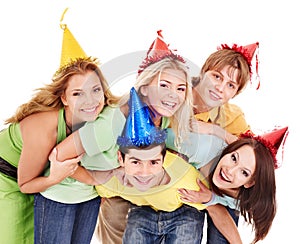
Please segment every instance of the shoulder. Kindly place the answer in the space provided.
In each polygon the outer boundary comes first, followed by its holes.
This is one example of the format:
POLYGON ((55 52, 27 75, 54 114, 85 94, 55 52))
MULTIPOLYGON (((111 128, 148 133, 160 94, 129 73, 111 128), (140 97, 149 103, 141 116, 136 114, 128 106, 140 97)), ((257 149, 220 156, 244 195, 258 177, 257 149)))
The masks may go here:
POLYGON ((235 104, 229 103, 227 103, 221 106, 221 111, 219 112, 224 113, 225 113, 225 114, 233 116, 237 116, 241 114, 244 114, 243 110, 237 105, 235 104))
POLYGON ((41 112, 33 114, 25 118, 20 122, 20 126, 22 130, 34 128, 35 129, 30 132, 42 130, 44 132, 49 130, 50 129, 54 129, 56 130, 58 122, 58 116, 59 110, 55 110, 53 111, 41 112))

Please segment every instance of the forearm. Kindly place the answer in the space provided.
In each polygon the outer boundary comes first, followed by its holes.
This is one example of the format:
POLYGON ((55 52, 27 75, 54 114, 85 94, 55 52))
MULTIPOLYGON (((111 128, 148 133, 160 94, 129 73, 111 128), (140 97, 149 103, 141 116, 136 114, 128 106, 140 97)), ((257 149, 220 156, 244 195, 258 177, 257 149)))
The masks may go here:
POLYGON ((41 177, 37 177, 30 181, 22 184, 23 185, 19 185, 20 189, 21 192, 24 193, 29 194, 41 192, 45 191, 45 190, 54 185, 60 182, 56 180, 51 177, 47 176, 39 176, 41 177))
POLYGON ((235 223, 229 213, 225 207, 219 204, 215 205, 214 205, 207 207, 207 210, 209 214, 212 219, 214 224, 216 227, 228 241, 230 243, 238 244, 242 244, 242 241, 238 231, 238 229, 235 223))
POLYGON ((76 131, 70 135, 56 146, 57 150, 57 160, 59 161, 63 161, 72 158, 76 157, 84 153, 85 153, 85 151, 81 143, 80 137, 78 131, 76 131))
POLYGON ((221 138, 228 144, 229 144, 237 140, 237 137, 224 129, 217 125, 213 124, 211 124, 212 128, 212 134, 213 134, 221 138))
POLYGON ((81 166, 79 166, 75 172, 71 177, 83 183, 91 185, 98 185, 106 183, 113 175, 113 170, 100 171, 98 170, 88 170, 81 166))

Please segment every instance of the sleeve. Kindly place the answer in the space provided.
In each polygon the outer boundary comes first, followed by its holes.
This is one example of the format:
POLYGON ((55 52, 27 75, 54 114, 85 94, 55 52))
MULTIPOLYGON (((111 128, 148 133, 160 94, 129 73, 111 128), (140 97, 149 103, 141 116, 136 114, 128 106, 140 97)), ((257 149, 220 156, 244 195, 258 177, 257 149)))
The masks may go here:
POLYGON ((205 203, 206 206, 209 206, 217 204, 222 204, 224 206, 228 206, 229 208, 239 210, 238 205, 238 204, 237 200, 231 197, 227 196, 220 196, 213 193, 212 198, 209 202, 205 203))
POLYGON ((167 129, 167 138, 166 143, 167 147, 179 152, 185 155, 189 158, 189 162, 196 166, 197 169, 205 165, 214 158, 221 153, 221 152, 226 145, 225 141, 218 137, 213 135, 202 134, 190 132, 187 138, 184 139, 183 143, 181 143, 179 147, 175 147, 174 142, 174 137, 175 139, 174 133, 171 129, 167 129))
POLYGON ((96 120, 91 122, 87 122, 84 126, 79 129, 79 134, 81 142, 85 151, 88 156, 93 156, 107 150, 116 144, 117 138, 121 133, 125 123, 125 118, 121 111, 117 108, 106 107, 96 120))

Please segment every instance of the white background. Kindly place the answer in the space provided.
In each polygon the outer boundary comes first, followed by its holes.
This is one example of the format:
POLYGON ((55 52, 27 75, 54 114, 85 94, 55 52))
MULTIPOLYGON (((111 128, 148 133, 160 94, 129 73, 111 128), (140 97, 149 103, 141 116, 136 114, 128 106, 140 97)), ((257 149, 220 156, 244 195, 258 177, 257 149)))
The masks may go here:
MULTIPOLYGON (((278 212, 269 235, 260 243, 296 243, 299 228, 296 224, 299 219, 297 186, 300 169, 296 150, 299 133, 296 117, 299 103, 299 47, 300 43, 299 26, 300 21, 297 1, 240 1, 236 0, 202 1, 197 0, 177 1, 157 0, 147 1, 129 0, 125 1, 119 0, 102 1, 90 0, 81 1, 45 0, 13 0, 0 2, 0 65, 1 75, 0 120, 2 129, 4 119, 12 115, 20 104, 29 100, 35 89, 49 83, 53 74, 59 66, 62 37, 62 31, 58 24, 65 8, 69 7, 64 20, 87 54, 98 57, 103 65, 118 56, 147 49, 156 37, 156 31, 162 29, 166 42, 180 54, 200 67, 204 61, 221 43, 245 45, 259 41, 259 72, 262 84, 258 91, 251 85, 233 101, 243 109, 249 122, 254 130, 263 130, 270 129, 277 125, 282 126, 289 126, 290 133, 286 142, 283 166, 276 171, 277 183, 278 212)), ((251 228, 246 228, 241 222, 240 231, 245 244, 251 240, 251 228)), ((135 77, 131 74, 130 79, 122 82, 122 90, 129 88, 135 77)), ((192 73, 197 74, 198 70, 193 68, 192 73)))

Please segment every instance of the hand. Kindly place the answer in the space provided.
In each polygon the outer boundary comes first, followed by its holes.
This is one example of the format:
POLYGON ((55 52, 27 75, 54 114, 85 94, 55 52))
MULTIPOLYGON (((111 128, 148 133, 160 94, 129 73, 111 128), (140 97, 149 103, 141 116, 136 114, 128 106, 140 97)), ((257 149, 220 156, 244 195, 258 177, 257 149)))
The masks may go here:
POLYGON ((191 122, 191 124, 192 132, 202 134, 207 134, 212 135, 210 134, 215 134, 213 130, 214 129, 213 124, 204 122, 202 121, 198 121, 194 119, 191 122))
POLYGON ((62 162, 57 160, 57 150, 55 147, 50 154, 49 156, 50 166, 50 173, 49 178, 50 178, 57 183, 61 182, 64 179, 74 174, 74 173, 78 167, 78 162, 82 159, 82 155, 79 156, 75 158, 69 159, 66 160, 62 162))
POLYGON ((198 184, 200 188, 199 191, 185 189, 183 188, 178 189, 178 192, 180 196, 180 198, 183 202, 196 203, 206 203, 210 201, 212 197, 212 192, 199 180, 201 179, 197 179, 197 184, 198 184))

